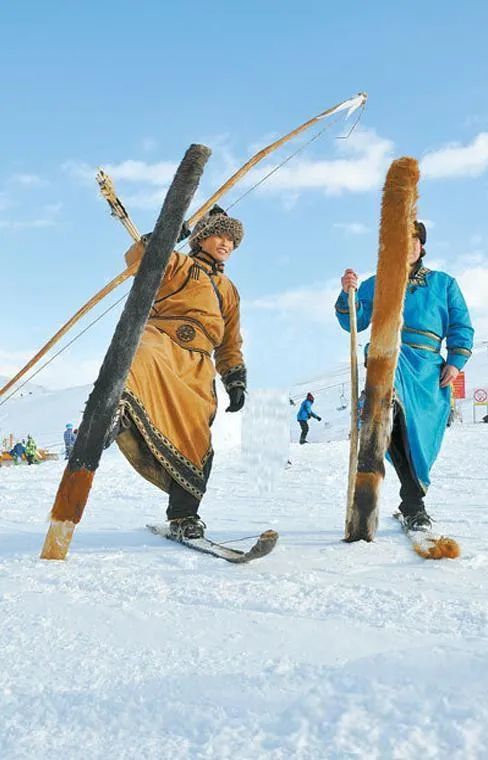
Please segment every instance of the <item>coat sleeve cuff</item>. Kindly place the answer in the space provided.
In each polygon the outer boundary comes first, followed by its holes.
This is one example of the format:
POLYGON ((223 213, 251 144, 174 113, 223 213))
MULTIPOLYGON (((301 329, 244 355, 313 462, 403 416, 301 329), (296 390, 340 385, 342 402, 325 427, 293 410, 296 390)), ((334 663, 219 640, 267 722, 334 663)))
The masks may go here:
MULTIPOLYGON (((343 314, 349 314, 349 307, 348 294, 344 291, 342 289, 339 295, 335 304, 335 308, 336 312, 343 314)), ((357 311, 359 307, 359 300, 357 291, 356 292, 355 297, 356 309, 357 311)))
POLYGON ((228 392, 233 388, 238 387, 246 389, 247 377, 247 373, 245 365, 241 364, 230 368, 221 375, 222 381, 227 392, 228 392))
POLYGON ((471 351, 469 349, 459 348, 452 348, 448 350, 447 360, 447 364, 451 365, 455 367, 459 370, 462 370, 467 362, 471 355, 471 351))

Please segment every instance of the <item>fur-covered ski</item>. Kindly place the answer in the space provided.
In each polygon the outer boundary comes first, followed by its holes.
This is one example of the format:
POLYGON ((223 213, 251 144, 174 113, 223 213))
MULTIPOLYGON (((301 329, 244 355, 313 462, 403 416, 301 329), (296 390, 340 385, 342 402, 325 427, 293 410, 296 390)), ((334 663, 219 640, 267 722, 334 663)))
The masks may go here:
POLYGON ((401 512, 397 511, 392 515, 400 524, 403 531, 410 541, 415 552, 424 559, 429 559, 456 558, 460 556, 461 552, 459 545, 455 540, 439 534, 435 534, 430 530, 417 530, 413 531, 408 529, 401 512))
POLYGON ((369 350, 365 390, 366 396, 362 419, 358 463, 353 502, 346 522, 345 541, 350 542, 361 540, 373 541, 378 522, 378 494, 385 473, 384 458, 389 442, 391 427, 391 413, 394 379, 399 353, 404 300, 408 278, 408 255, 411 250, 416 214, 417 186, 419 171, 417 160, 406 157, 394 161, 388 171, 383 191, 378 259, 372 319, 371 340, 369 350))
POLYGON ((247 551, 243 551, 222 545, 207 538, 193 539, 186 539, 180 540, 169 535, 166 525, 157 525, 147 524, 146 527, 154 534, 183 545, 196 551, 220 558, 232 563, 247 563, 265 556, 271 553, 277 542, 279 534, 272 530, 268 530, 262 533, 255 544, 247 551))

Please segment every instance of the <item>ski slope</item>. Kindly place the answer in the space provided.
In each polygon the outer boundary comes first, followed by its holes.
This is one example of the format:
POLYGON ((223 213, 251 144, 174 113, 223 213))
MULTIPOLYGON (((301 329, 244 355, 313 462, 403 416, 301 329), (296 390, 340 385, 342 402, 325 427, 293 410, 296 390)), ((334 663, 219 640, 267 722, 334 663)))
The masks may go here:
POLYGON ((462 558, 429 563, 417 557, 389 513, 398 503, 395 476, 388 468, 377 540, 372 544, 342 544, 348 442, 340 441, 290 448, 291 467, 282 466, 271 490, 266 487, 266 458, 249 460, 235 447, 221 449, 202 511, 211 535, 223 541, 256 534, 268 527, 279 530, 282 539, 271 556, 247 566, 232 566, 149 535, 143 524, 162 520, 165 497, 134 473, 113 446, 103 458, 83 521, 77 530, 67 562, 41 562, 38 557, 63 462, 0 469, 0 758, 4 759, 60 757, 75 760, 153 758, 327 759, 358 758, 451 758, 471 760, 488 757, 488 534, 487 489, 488 425, 463 424, 447 431, 444 449, 435 469, 427 505, 439 528, 460 541, 462 558))

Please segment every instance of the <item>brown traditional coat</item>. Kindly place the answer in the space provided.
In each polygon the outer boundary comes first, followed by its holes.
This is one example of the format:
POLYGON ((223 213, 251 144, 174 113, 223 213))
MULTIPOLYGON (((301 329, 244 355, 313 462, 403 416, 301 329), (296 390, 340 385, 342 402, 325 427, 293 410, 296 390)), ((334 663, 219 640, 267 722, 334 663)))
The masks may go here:
MULTIPOLYGON (((245 387, 245 369, 242 356, 239 311, 239 295, 234 285, 203 253, 194 256, 172 253, 131 368, 122 401, 125 431, 116 438, 119 446, 134 467, 147 479, 167 492, 172 478, 199 499, 206 489, 205 465, 212 453, 210 427, 216 413, 215 372, 219 373, 227 389, 238 386, 245 387)), ((140 258, 144 250, 141 243, 137 243, 125 254, 128 265, 140 258)))

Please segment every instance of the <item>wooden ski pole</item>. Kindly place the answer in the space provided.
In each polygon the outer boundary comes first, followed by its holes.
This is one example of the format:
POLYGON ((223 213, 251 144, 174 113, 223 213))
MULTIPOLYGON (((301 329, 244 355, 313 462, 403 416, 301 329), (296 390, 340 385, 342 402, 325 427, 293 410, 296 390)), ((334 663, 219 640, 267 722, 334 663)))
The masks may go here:
POLYGON ((50 516, 51 521, 41 554, 42 559, 65 559, 75 527, 81 519, 108 432, 121 397, 128 373, 169 258, 173 250, 189 205, 197 187, 205 165, 210 155, 210 150, 202 145, 191 145, 177 170, 134 280, 132 287, 103 362, 96 382, 88 400, 75 444, 61 481, 50 516))
POLYGON ((359 439, 358 430, 358 372, 357 349, 357 324, 356 301, 356 291, 354 287, 351 287, 348 292, 348 298, 350 329, 350 368, 351 390, 350 402, 351 404, 351 419, 350 442, 347 498, 346 519, 346 530, 351 518, 354 496, 354 491, 358 460, 358 443, 359 439))

